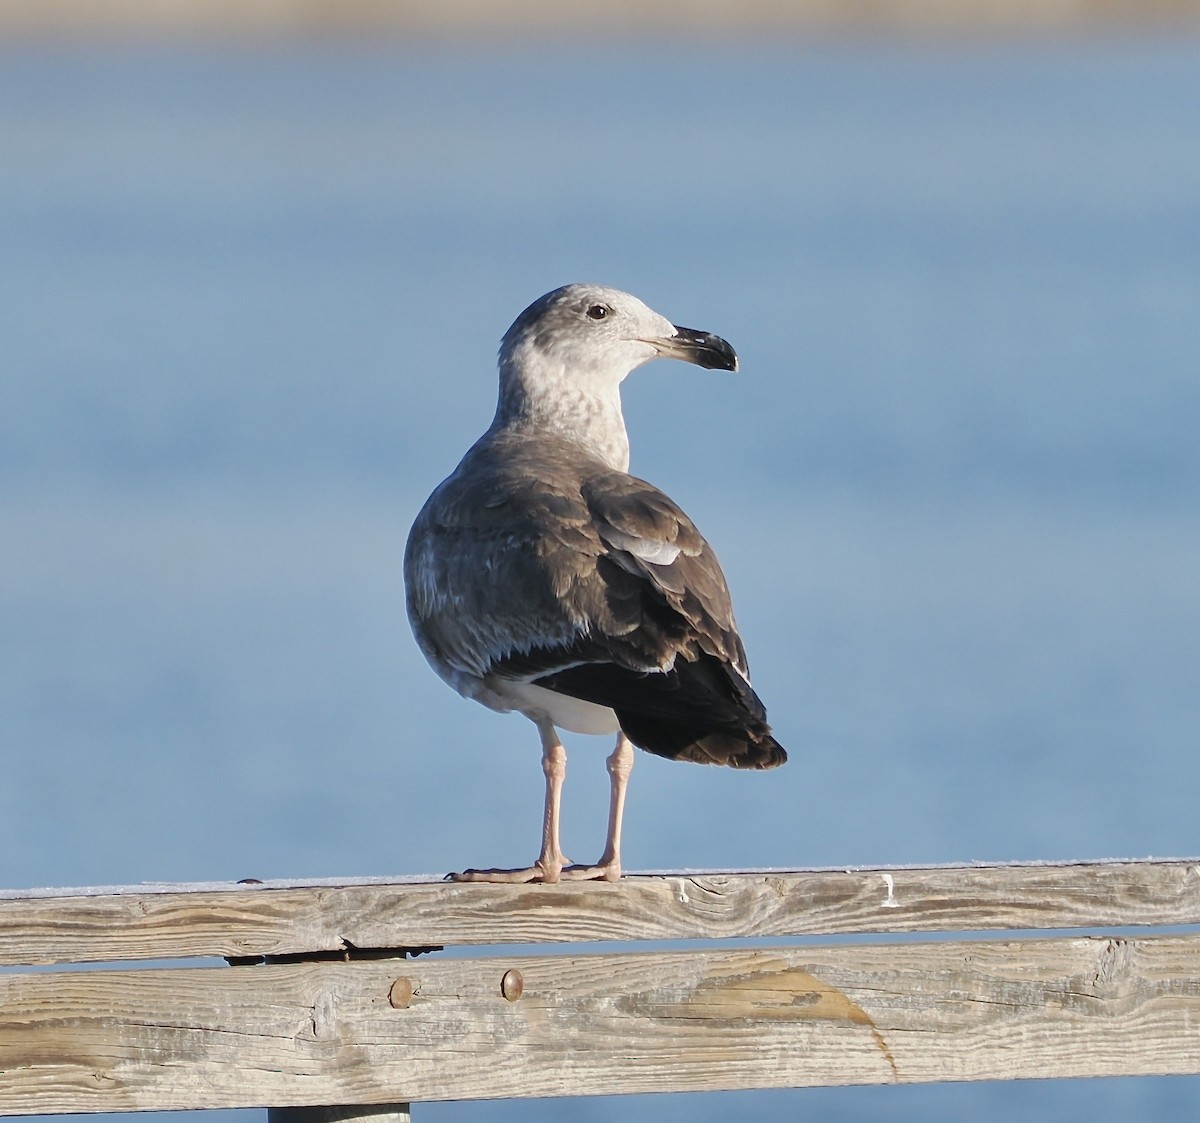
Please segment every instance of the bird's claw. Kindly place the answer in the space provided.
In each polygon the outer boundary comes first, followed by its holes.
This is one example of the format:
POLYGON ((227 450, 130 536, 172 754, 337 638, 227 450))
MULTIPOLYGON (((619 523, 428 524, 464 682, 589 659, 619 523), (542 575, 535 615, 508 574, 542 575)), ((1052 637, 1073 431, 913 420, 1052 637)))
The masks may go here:
POLYGON ((529 867, 514 869, 493 868, 485 869, 470 869, 445 875, 444 880, 459 883, 542 884, 554 884, 562 880, 602 880, 614 882, 621 878, 621 863, 610 861, 591 866, 576 865, 565 860, 561 866, 556 863, 544 865, 540 861, 529 867))

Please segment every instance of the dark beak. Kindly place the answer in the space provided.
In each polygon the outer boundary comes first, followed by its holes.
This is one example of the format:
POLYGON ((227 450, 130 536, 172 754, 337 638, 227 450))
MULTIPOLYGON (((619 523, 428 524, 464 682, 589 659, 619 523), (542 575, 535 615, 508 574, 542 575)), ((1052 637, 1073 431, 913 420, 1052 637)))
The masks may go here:
POLYGON ((738 360, 735 351, 727 341, 716 335, 676 325, 674 336, 654 341, 662 355, 687 361, 707 369, 718 369, 737 372, 738 360))

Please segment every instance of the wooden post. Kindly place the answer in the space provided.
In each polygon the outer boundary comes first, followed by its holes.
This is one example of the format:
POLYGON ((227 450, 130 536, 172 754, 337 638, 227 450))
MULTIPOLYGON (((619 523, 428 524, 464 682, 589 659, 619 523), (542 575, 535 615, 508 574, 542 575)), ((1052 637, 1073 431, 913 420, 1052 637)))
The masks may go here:
MULTIPOLYGON (((335 1106, 292 1106, 268 1108, 267 1123, 411 1123, 411 1106, 408 1102, 382 1104, 362 1104, 335 1106)), ((356 954, 352 956, 349 951, 342 954, 346 962, 354 958, 373 960, 407 959, 411 949, 389 949, 376 950, 355 949, 356 954)), ((411 1001, 412 994, 406 978, 401 975, 401 982, 389 989, 389 1004, 411 1001)), ((283 955, 266 957, 267 962, 316 962, 329 959, 328 955, 306 956, 283 955)))

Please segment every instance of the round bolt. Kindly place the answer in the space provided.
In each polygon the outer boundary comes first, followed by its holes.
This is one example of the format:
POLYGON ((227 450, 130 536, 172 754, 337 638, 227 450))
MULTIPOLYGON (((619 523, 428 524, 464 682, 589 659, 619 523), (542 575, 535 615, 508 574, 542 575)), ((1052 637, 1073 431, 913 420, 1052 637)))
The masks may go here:
POLYGON ((390 1005, 396 1009, 405 1009, 409 1007, 414 993, 414 988, 411 980, 405 977, 399 977, 391 986, 388 996, 390 1005))
POLYGON ((521 972, 515 969, 510 969, 502 976, 500 988, 502 996, 508 1001, 513 1002, 519 999, 523 992, 524 981, 521 972))

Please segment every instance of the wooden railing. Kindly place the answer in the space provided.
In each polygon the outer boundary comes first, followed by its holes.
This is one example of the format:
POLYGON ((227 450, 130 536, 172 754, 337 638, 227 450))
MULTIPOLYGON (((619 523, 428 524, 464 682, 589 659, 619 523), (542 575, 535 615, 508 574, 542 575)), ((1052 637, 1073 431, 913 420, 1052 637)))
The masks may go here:
POLYGON ((0 893, 0 1115, 231 1107, 338 1108, 336 1118, 399 1111, 404 1103, 435 1100, 1094 1075, 1200 1073, 1200 860, 638 875, 613 883, 512 886, 415 881, 176 885, 0 893), (577 943, 623 945, 620 950, 570 948, 577 943), (513 945, 537 945, 511 957, 495 951, 513 945), (1045 928, 1086 931, 1038 937, 1045 928))

